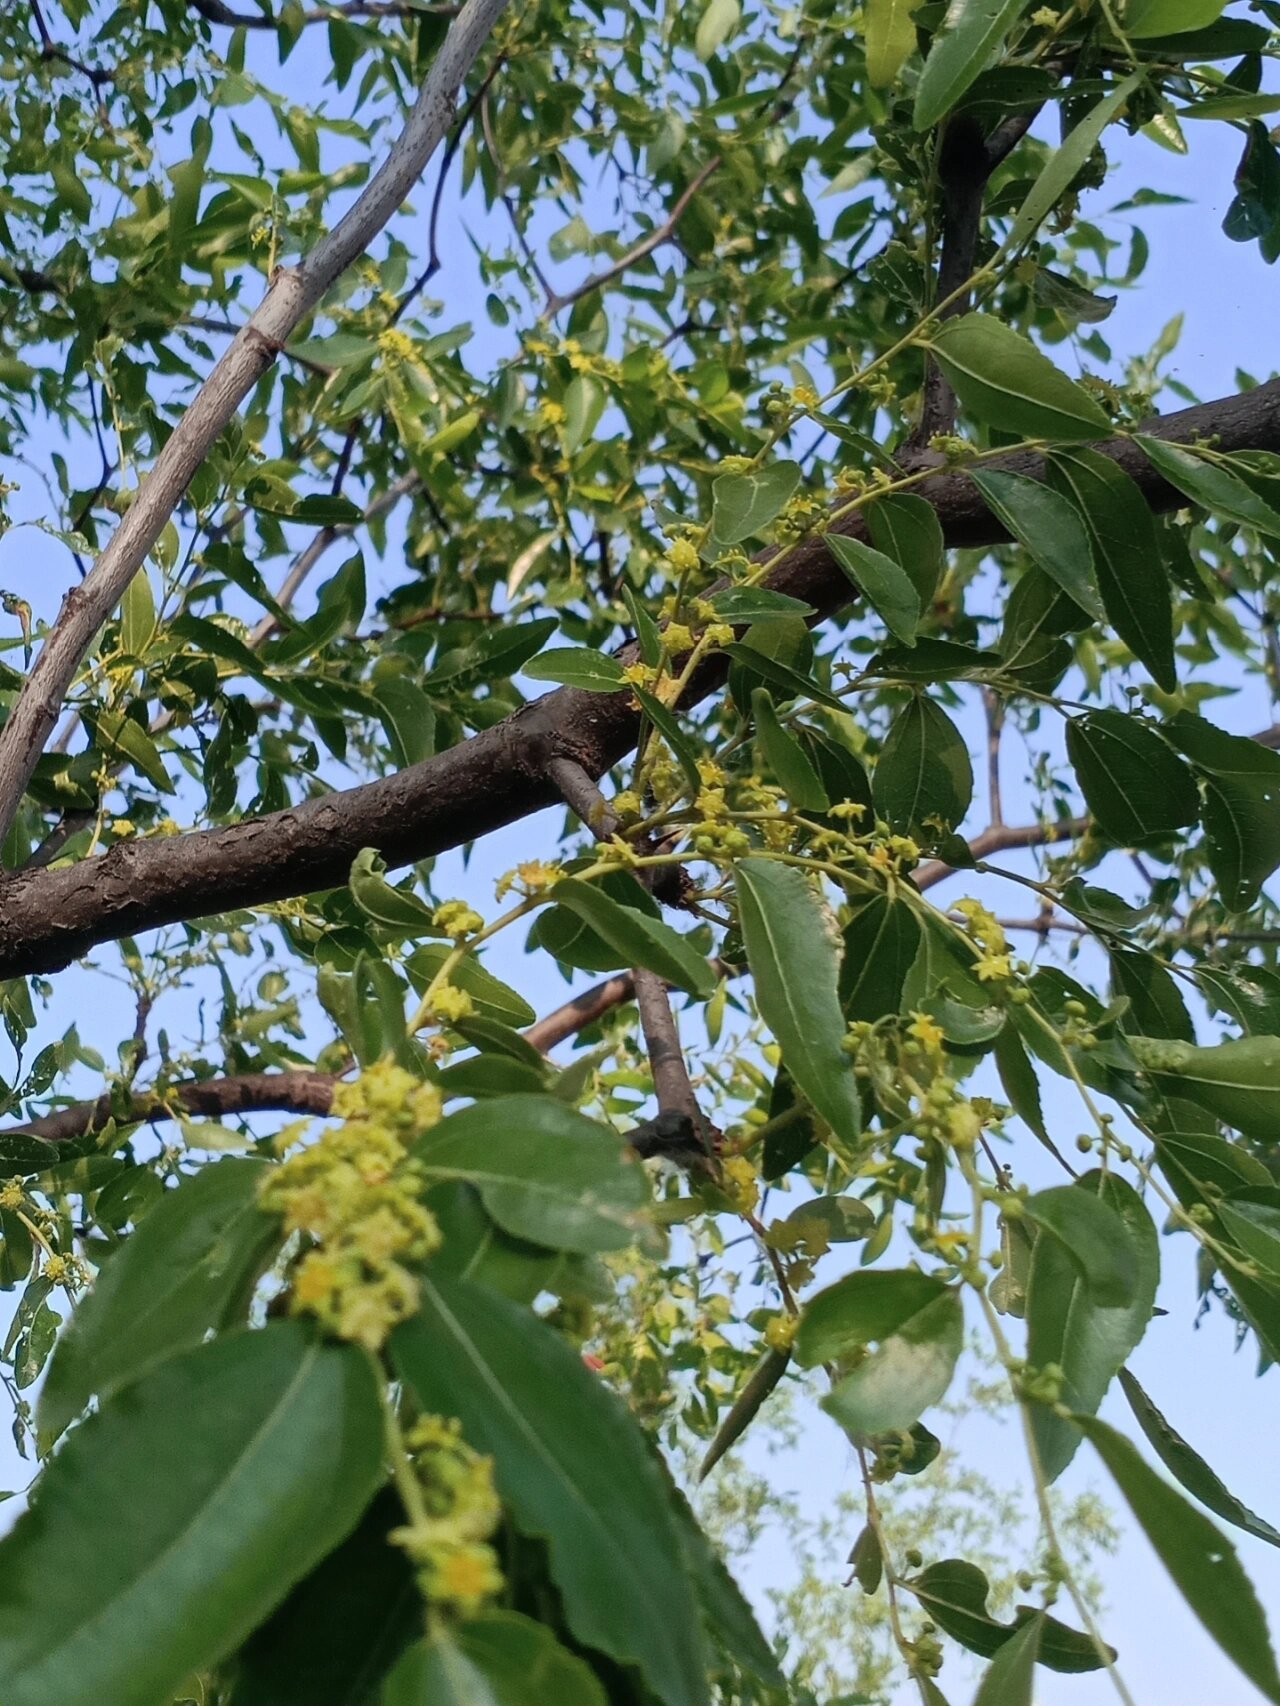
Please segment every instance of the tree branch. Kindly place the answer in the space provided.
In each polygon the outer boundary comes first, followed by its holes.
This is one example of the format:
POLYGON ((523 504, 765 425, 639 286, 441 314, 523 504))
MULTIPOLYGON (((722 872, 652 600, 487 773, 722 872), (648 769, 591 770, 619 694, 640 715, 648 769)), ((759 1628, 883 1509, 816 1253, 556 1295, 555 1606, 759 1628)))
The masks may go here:
POLYGON ((115 534, 83 582, 71 590, 0 735, 0 837, 6 834, 63 703, 64 695, 96 633, 122 597, 202 461, 247 394, 279 354, 287 337, 393 216, 452 124, 456 94, 509 0, 467 0, 438 53, 403 131, 355 204, 297 268, 277 269, 262 302, 223 354, 162 449, 115 534))
MULTIPOLYGON (((299 21, 304 27, 344 19, 381 18, 411 18, 424 15, 455 17, 462 10, 460 6, 449 4, 420 4, 415 0, 333 0, 332 4, 323 5, 303 13, 299 21)), ((279 28, 281 20, 272 14, 239 12, 217 0, 191 0, 192 8, 210 23, 228 27, 273 30, 279 28)))
MULTIPOLYGON (((491 729, 393 776, 228 827, 120 843, 105 854, 64 869, 18 872, 0 888, 0 978, 60 969, 99 943, 183 919, 267 903, 345 884, 352 860, 361 847, 375 847, 393 869, 443 852, 552 804, 560 797, 546 770, 552 756, 572 757, 590 776, 601 776, 635 744, 640 717, 628 693, 600 694, 565 688, 527 705, 491 729)), ((1145 430, 1177 442, 1213 437, 1222 452, 1248 448, 1280 450, 1280 379, 1246 393, 1154 419, 1145 430)), ((935 506, 948 547, 990 546, 1006 537, 964 470, 951 470, 926 479, 916 490, 935 506)), ((816 531, 788 553, 766 584, 810 604, 821 617, 849 604, 851 588, 816 531)), ((1179 509, 1187 500, 1158 476, 1135 443, 1123 437, 1099 447, 1133 478, 1155 510, 1179 509)), ((723 679, 724 661, 712 659, 691 685, 687 705, 705 698, 723 679)), ((1017 452, 988 464, 1043 479, 1044 459, 1032 452, 1017 452)), ((865 526, 857 513, 838 522, 836 530, 863 538, 865 526)))

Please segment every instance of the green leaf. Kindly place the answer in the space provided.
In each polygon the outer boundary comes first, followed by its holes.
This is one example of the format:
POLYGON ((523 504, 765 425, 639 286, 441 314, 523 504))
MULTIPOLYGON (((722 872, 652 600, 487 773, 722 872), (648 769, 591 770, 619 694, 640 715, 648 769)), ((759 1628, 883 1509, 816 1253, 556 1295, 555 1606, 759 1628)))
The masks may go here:
POLYGON ((632 690, 635 699, 655 729, 667 743, 681 770, 692 793, 696 796, 703 789, 698 767, 699 752, 693 741, 681 728, 674 714, 653 695, 635 686, 632 690))
POLYGON ((773 1650, 759 1626, 754 1612, 722 1559, 698 1523, 686 1498, 672 1479, 661 1457, 655 1450, 651 1454, 666 1479, 670 1502, 681 1537, 684 1561, 693 1581, 702 1612, 703 1622, 713 1646, 737 1667, 773 1690, 784 1691, 786 1686, 773 1650))
POLYGON ((1130 1406, 1144 1434, 1162 1461, 1183 1487, 1218 1516, 1271 1545, 1280 1547, 1280 1532, 1253 1512, 1228 1489, 1208 1464, 1172 1427, 1128 1369, 1120 1369, 1119 1380, 1130 1406))
POLYGON ((429 1178, 467 1180, 476 1184, 491 1215, 506 1231, 547 1247, 589 1252, 620 1248, 635 1238, 639 1215, 651 1198, 647 1175, 614 1132, 550 1096, 520 1094, 489 1099, 447 1117, 417 1140, 412 1152, 429 1178))
POLYGON ((1280 1115, 1280 1038, 1261 1035, 1227 1041, 1211 1047, 1198 1047, 1183 1041, 1132 1036, 1127 1043, 1139 1066, 1163 1094, 1192 1102, 1248 1137, 1267 1143, 1272 1142, 1280 1115))
POLYGON ((1123 1308, 1133 1301, 1139 1285, 1139 1260, 1124 1219, 1103 1197, 1072 1185, 1053 1187, 1030 1196, 1022 1204, 1022 1213, 1048 1234, 1059 1241, 1084 1282, 1091 1303, 1104 1308, 1123 1308))
POLYGON ((837 993, 838 958, 817 896, 800 870, 763 858, 749 858, 737 863, 736 874, 740 921, 760 1012, 779 1044, 786 1067, 805 1096, 841 1140, 856 1143, 863 1127, 851 1061, 842 1048, 846 1028, 837 993))
POLYGON ((1150 507, 1132 479, 1110 459, 1088 449, 1055 452, 1048 460, 1049 483, 1075 504, 1089 532, 1099 588, 1109 618, 1116 631, 1163 689, 1171 692, 1177 687, 1169 584, 1150 507))
POLYGON ((844 703, 815 680, 747 643, 735 642, 722 647, 723 652, 750 672, 760 677, 778 690, 785 699, 807 698, 843 713, 846 709, 844 703))
POLYGON ((679 988, 704 999, 715 990, 717 976, 707 960, 686 939, 661 920, 616 902, 597 885, 574 878, 561 878, 553 890, 555 905, 573 912, 619 954, 621 965, 645 967, 679 988))
POLYGON ((695 51, 699 60, 703 62, 710 60, 729 37, 737 30, 741 17, 740 0, 709 0, 700 18, 695 37, 695 51))
MULTIPOLYGON (((512 1027, 531 1025, 536 1019, 536 1012, 520 995, 496 978, 481 965, 474 954, 467 954, 450 973, 450 981, 470 995, 479 1015, 512 1027)), ((453 949, 445 943, 427 943, 416 950, 405 964, 415 988, 420 995, 440 969, 453 949)))
MULTIPOLYGON (((1028 1364, 1038 1369, 1055 1364, 1063 1370, 1063 1401, 1077 1412, 1094 1414, 1117 1372, 1144 1336, 1151 1317, 1159 1275, 1158 1239, 1149 1213, 1133 1189, 1114 1174, 1093 1171, 1068 1188, 1092 1194, 1116 1212, 1127 1228, 1127 1241, 1137 1262, 1138 1280, 1132 1301, 1121 1307, 1100 1307, 1060 1240, 1038 1236, 1032 1255, 1026 1310, 1028 1364)), ((1074 1457, 1080 1436, 1075 1426, 1047 1407, 1034 1406, 1029 1418, 1043 1473, 1052 1482, 1074 1457)))
POLYGON ((1105 620, 1105 612, 1097 586, 1089 537, 1075 507, 1057 492, 1042 483, 1020 475, 992 470, 970 469, 969 474, 994 515, 1057 586, 1095 620, 1105 620))
POLYGON ((1154 467, 1173 486, 1210 513, 1251 528, 1269 537, 1280 537, 1280 515, 1243 481, 1227 469, 1184 448, 1144 434, 1136 434, 1136 441, 1154 467))
POLYGON ((879 616, 894 637, 907 646, 913 646, 921 615, 920 600, 915 584, 898 562, 856 539, 829 531, 821 537, 838 565, 879 616))
POLYGON ((584 647, 551 649, 536 656, 523 666, 523 674, 532 680, 556 682, 580 690, 595 693, 613 693, 626 685, 622 667, 616 659, 595 649, 584 647))
POLYGON ((963 1345, 963 1312, 959 1292, 948 1290, 907 1319, 821 1400, 823 1408, 855 1438, 909 1428, 929 1406, 940 1400, 948 1389, 963 1345))
POLYGON ((404 1514, 399 1498, 389 1487, 376 1497, 353 1532, 305 1577, 236 1655, 236 1682, 229 1706, 280 1706, 280 1701, 303 1700, 307 1706, 364 1706, 373 1688, 422 1628, 422 1599, 405 1552, 388 1541, 389 1530, 403 1524, 404 1514))
POLYGON ((431 757, 435 749, 435 711, 426 695, 416 683, 399 674, 375 675, 369 687, 377 705, 379 717, 395 750, 395 756, 401 765, 417 764, 431 757))
POLYGON ((1167 723, 1166 732, 1195 768, 1205 792, 1202 818, 1210 867, 1228 911, 1241 911, 1255 904, 1263 883, 1280 864, 1280 755, 1247 738, 1225 733, 1190 713, 1180 712, 1167 723))
POLYGON ((1147 1466, 1131 1442, 1102 1421, 1082 1415, 1076 1421, 1104 1461, 1147 1537, 1187 1603, 1222 1650, 1269 1700, 1280 1703, 1280 1680, 1262 1606, 1232 1546, 1220 1530, 1147 1466))
MULTIPOLYGON (((793 461, 779 460, 745 473, 720 475, 713 483, 712 537, 721 546, 734 545, 761 533, 783 510, 798 488, 802 475, 801 467, 793 461)), ((723 0, 712 0, 712 7, 721 4, 723 0)))
POLYGON ((983 423, 1032 438, 1067 440, 1098 438, 1111 432, 1111 421, 1089 394, 1064 374, 1026 338, 995 315, 972 313, 948 320, 935 332, 929 348, 964 407, 983 423))
POLYGON ((1202 29, 1215 23, 1224 9, 1225 0, 1128 0, 1122 12, 1122 26, 1126 35, 1133 39, 1180 35, 1188 31, 1202 29))
POLYGON ((1090 1637, 1028 1607, 1017 1607, 1015 1624, 999 1624, 986 1609, 990 1588, 983 1570, 962 1559, 943 1559, 929 1566, 912 1579, 912 1588, 931 1618, 948 1634, 971 1651, 989 1659, 1002 1650, 1028 1621, 1040 1621, 1038 1661, 1048 1668, 1065 1673, 1080 1673, 1102 1668, 1104 1660, 1090 1637))
POLYGON ((829 808, 830 802, 818 774, 798 741, 779 721, 767 688, 758 688, 752 692, 752 710, 756 737, 769 769, 792 803, 798 810, 824 812, 829 808))
POLYGON ((710 594, 709 601, 722 619, 730 622, 746 624, 779 616, 795 616, 806 617, 813 614, 813 607, 801 600, 765 587, 743 586, 730 586, 710 594))
POLYGON ((917 131, 929 130, 951 111, 974 81, 999 55, 1006 35, 1023 10, 1023 0, 951 0, 942 24, 932 42, 916 92, 912 122, 917 131))
POLYGON ((576 374, 566 389, 563 402, 565 412, 564 437, 566 453, 571 457, 589 440, 593 437, 607 402, 607 394, 600 384, 586 375, 576 374))
POLYGON ((269 1171, 264 1161, 230 1157, 204 1168, 163 1194, 102 1269, 94 1287, 79 1304, 51 1362, 40 1399, 39 1424, 43 1437, 57 1437, 95 1395, 105 1400, 167 1358, 200 1343, 208 1331, 228 1324, 236 1306, 246 1306, 250 1288, 282 1237, 278 1220, 257 1207, 257 1190, 269 1171))
POLYGON ((515 1611, 491 1611, 452 1630, 445 1627, 407 1651, 382 1690, 379 1706, 548 1706, 608 1706, 601 1684, 587 1664, 560 1644, 547 1626, 515 1611))
POLYGON ((1189 1041, 1194 1039, 1193 1023, 1174 977, 1151 955, 1138 951, 1111 947, 1110 955, 1113 994, 1129 999, 1129 1010, 1121 1020, 1125 1029, 1151 1036, 1177 1037, 1189 1041))
POLYGON ((935 507, 925 499, 911 493, 892 493, 871 503, 865 511, 867 525, 876 548, 897 562, 905 571, 915 587, 922 611, 931 603, 941 579, 944 566, 944 538, 935 507))
POLYGON ((876 1268, 851 1273, 813 1296, 805 1307, 793 1345, 795 1358, 804 1368, 843 1358, 858 1348, 890 1337, 906 1324, 950 1292, 946 1282, 916 1269, 886 1270, 876 1268))
POLYGON ((1122 846, 1136 846, 1167 835, 1196 821, 1200 804, 1193 775, 1164 739, 1135 715, 1112 710, 1103 710, 1067 720, 1066 749, 1089 810, 1103 832, 1122 846))
POLYGON ((0 1694, 8 1706, 157 1706, 192 1672, 216 1664, 238 1645, 295 1583, 351 1531, 383 1476, 381 1408, 371 1362, 354 1348, 321 1346, 297 1323, 274 1323, 263 1329, 226 1335, 155 1367, 128 1390, 118 1393, 71 1435, 44 1472, 39 1499, 0 1546, 0 1694))
POLYGON ((156 608, 149 575, 144 565, 137 570, 130 582, 120 605, 120 638, 122 650, 131 657, 142 658, 148 649, 156 629, 156 608))
POLYGON ((1093 152, 1103 131, 1142 80, 1145 73, 1135 72, 1094 105, 1073 127, 1061 145, 1045 163, 1013 220, 1004 247, 1012 252, 1021 248, 1032 238, 1043 221, 1062 199, 1093 152))
POLYGON ((972 1706, 1032 1706, 1036 1660, 1044 1624, 1044 1613, 1027 1619, 1013 1636, 1001 1646, 980 1684, 972 1706))
POLYGON ((379 925, 402 936, 439 936, 443 933, 434 925, 434 910, 410 891, 393 887, 385 878, 386 865, 374 848, 363 848, 353 861, 348 879, 352 897, 362 912, 379 925))
POLYGON ((790 1352, 768 1349, 757 1364, 722 1421, 699 1466, 698 1479, 703 1480, 744 1433, 785 1374, 790 1362, 790 1352))
POLYGON ((117 761, 130 764, 162 793, 170 794, 175 791, 155 742, 144 727, 130 717, 104 711, 95 714, 92 725, 95 739, 107 755, 117 761))
POLYGON ((967 744, 950 718, 929 698, 915 694, 895 719, 875 767, 872 784, 876 810, 896 832, 929 842, 959 826, 972 800, 973 778, 967 744))
POLYGON ((920 947, 921 926, 909 903, 889 894, 876 894, 855 911, 845 930, 839 987, 841 1004, 848 1021, 873 1021, 900 1010, 904 982, 920 947))
POLYGON ((460 1281, 447 1282, 426 1276, 422 1311, 392 1335, 391 1350, 398 1371, 424 1410, 459 1417, 469 1444, 493 1457, 497 1487, 520 1532, 545 1539, 568 1625, 577 1640, 640 1669, 650 1690, 669 1706, 705 1706, 707 1690, 696 1603, 681 1561, 681 1540, 663 1482, 642 1433, 616 1396, 585 1368, 577 1351, 525 1309, 460 1281))
POLYGON ((1280 1191, 1273 1187, 1264 1187, 1256 1193, 1242 1193, 1219 1201, 1217 1209, 1220 1220, 1238 1246, 1265 1270, 1280 1278, 1280 1191))
MULTIPOLYGON (((594 972, 615 971, 629 964, 625 951, 609 944, 575 912, 552 905, 539 910, 528 937, 528 949, 542 948, 570 966, 594 972)), ((657 919, 661 916, 658 904, 629 871, 614 868, 595 879, 594 885, 623 907, 657 919)))
POLYGON ((621 594, 636 633, 636 637, 642 661, 651 668, 656 667, 662 658, 661 629, 633 588, 624 583, 621 594))
POLYGON ((867 74, 873 88, 885 88, 893 84, 906 61, 916 49, 916 31, 911 17, 921 0, 867 0, 864 25, 867 74))

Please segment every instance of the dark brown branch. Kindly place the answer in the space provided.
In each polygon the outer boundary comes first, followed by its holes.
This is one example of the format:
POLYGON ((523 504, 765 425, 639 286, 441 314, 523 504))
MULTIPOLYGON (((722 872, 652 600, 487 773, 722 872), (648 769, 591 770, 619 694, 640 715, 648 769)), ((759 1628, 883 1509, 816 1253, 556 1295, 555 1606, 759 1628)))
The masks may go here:
MULTIPOLYGON (((321 5, 302 14, 300 21, 304 27, 344 19, 381 18, 411 18, 422 15, 455 17, 461 7, 451 4, 417 4, 410 0, 333 0, 332 4, 321 5)), ((273 14, 240 12, 218 0, 191 0, 192 8, 210 23, 228 27, 270 30, 279 28, 281 20, 273 14)))
MULTIPOLYGON (((419 765, 363 786, 313 799, 273 815, 176 837, 135 839, 66 869, 18 872, 0 887, 0 979, 63 967, 103 942, 177 921, 285 899, 345 884, 355 853, 370 845, 395 869, 473 840, 555 802, 560 795, 546 773, 551 757, 572 757, 590 775, 601 776, 633 747, 639 729, 639 714, 627 692, 605 695, 564 688, 522 708, 501 723, 419 765)), ((1280 379, 1242 394, 1154 419, 1145 430, 1177 442, 1214 437, 1219 450, 1280 449, 1280 379)), ((916 489, 935 506, 948 547, 990 546, 1006 537, 963 469, 932 475, 916 489)), ((810 604, 821 617, 850 603, 850 585, 816 532, 787 553, 766 584, 810 604)), ((1186 499, 1159 477, 1136 444, 1124 437, 1099 447, 1133 478, 1155 510, 1177 509, 1186 499)), ((988 464, 1043 479, 1044 459, 1032 452, 1017 452, 988 464)), ((725 666, 713 659, 692 684, 686 703, 696 703, 720 686, 725 666)), ((857 514, 839 521, 837 530, 861 537, 865 527, 857 514)))
POLYGON ((97 97, 101 100, 102 90, 114 81, 116 75, 114 71, 95 68, 61 48, 53 39, 46 23, 38 0, 29 0, 32 16, 41 42, 41 56, 44 60, 62 63, 70 69, 83 75, 89 80, 97 97))

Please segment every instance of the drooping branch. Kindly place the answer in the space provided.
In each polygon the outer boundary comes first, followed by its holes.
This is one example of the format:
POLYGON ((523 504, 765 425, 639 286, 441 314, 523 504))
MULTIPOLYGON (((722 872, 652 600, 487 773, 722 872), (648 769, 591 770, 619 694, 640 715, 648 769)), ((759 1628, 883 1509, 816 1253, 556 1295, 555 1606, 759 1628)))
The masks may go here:
POLYGON ((404 200, 452 123, 456 94, 509 0, 467 0, 439 51, 402 132, 354 205, 298 267, 278 269, 261 303, 216 364, 162 450, 115 534, 85 579, 70 592, 0 735, 0 836, 6 833, 58 716, 69 684, 97 633, 159 537, 195 472, 250 390, 278 356, 288 336, 387 223, 404 200))
MULTIPOLYGON (((596 778, 622 758, 638 738, 639 714, 627 693, 599 694, 564 688, 522 708, 489 730, 393 776, 223 828, 121 843, 106 854, 64 869, 18 872, 0 890, 0 978, 62 968, 97 944, 177 921, 294 897, 345 883, 353 857, 363 846, 375 847, 393 869, 445 851, 551 805, 560 797, 546 770, 551 757, 567 756, 596 778)), ((1246 393, 1154 419, 1145 430, 1178 442, 1213 437, 1221 450, 1280 449, 1280 379, 1246 393)), ((965 471, 957 469, 931 476, 916 488, 936 509, 948 546, 975 548, 1006 538, 965 471)), ((850 603, 850 585, 816 532, 787 554, 767 583, 828 615, 850 603)), ((1181 507, 1186 499, 1159 477, 1133 440, 1123 437, 1099 447, 1133 478, 1155 510, 1181 507)), ((1018 451, 989 465, 1043 479, 1043 458, 1018 451)), ((712 660, 691 685, 687 704, 705 698, 723 680, 723 664, 712 660)), ((865 530, 859 514, 840 521, 837 530, 861 537, 865 530)))

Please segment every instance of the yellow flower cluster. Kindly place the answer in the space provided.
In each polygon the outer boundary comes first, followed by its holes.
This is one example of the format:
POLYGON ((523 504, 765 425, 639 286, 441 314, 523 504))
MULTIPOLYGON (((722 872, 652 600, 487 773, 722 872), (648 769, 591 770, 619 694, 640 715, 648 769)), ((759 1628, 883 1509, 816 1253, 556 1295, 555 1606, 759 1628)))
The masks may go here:
POLYGON ((488 1542, 501 1519, 501 1507, 493 1484, 492 1459, 478 1455, 463 1441, 459 1423, 437 1416, 423 1416, 405 1439, 422 1492, 423 1512, 407 1525, 392 1531, 390 1538, 407 1553, 417 1570, 422 1593, 432 1608, 450 1611, 464 1617, 473 1616, 504 1587, 496 1552, 488 1542))
POLYGON ((473 1016, 475 1012, 474 1002, 468 992, 446 981, 432 992, 430 1002, 430 1017, 442 1024, 450 1024, 473 1016))
POLYGON ((413 359, 415 355, 415 346, 411 336, 396 328, 389 328, 380 333, 377 341, 380 353, 391 362, 400 363, 413 359))
POLYGON ((977 900, 963 899, 955 903, 953 910, 965 919, 970 936, 984 950, 975 963, 975 970, 979 979, 985 982, 1010 980, 1014 974, 1013 959, 1002 927, 992 913, 977 900))
POLYGON ((481 930, 484 925, 484 918, 467 903, 461 900, 450 900, 437 907, 433 915, 433 921, 437 928, 456 940, 460 940, 481 930))
POLYGON ((672 570, 678 575, 692 573, 700 567, 700 557, 696 548, 688 539, 677 539, 667 548, 666 557, 672 570))
POLYGON ((522 862, 499 878, 495 886, 495 895, 500 900, 514 888, 528 897, 544 892, 553 886, 562 873, 557 866, 547 864, 541 860, 532 860, 522 862))
POLYGON ((263 1207, 281 1217, 286 1234, 302 1233, 310 1244, 294 1270, 290 1306, 294 1313, 311 1314, 334 1335, 377 1350, 397 1323, 411 1315, 418 1303, 418 1282, 412 1269, 439 1248, 440 1234, 434 1217, 418 1200, 424 1184, 418 1166, 408 1155, 412 1140, 439 1120, 442 1108, 439 1091, 387 1060, 369 1068, 359 1080, 336 1088, 331 1112, 344 1122, 270 1172, 259 1190, 263 1207))
POLYGON ((721 1188, 738 1212, 745 1215, 753 1212, 759 1200, 759 1176, 753 1163, 746 1156, 734 1156, 724 1161, 721 1176, 721 1188))

